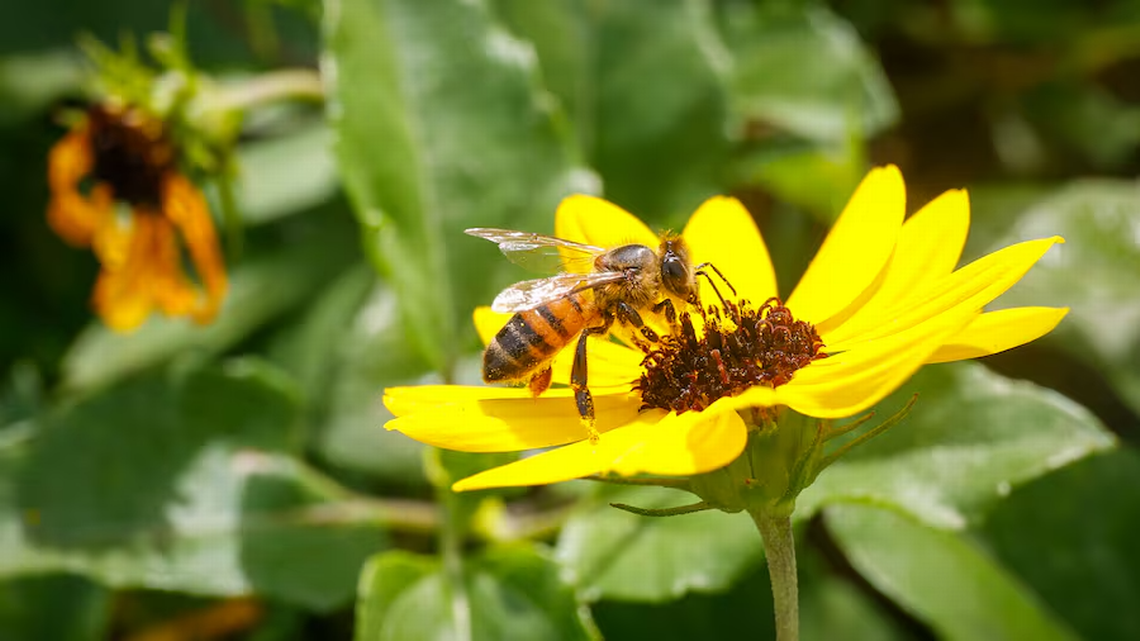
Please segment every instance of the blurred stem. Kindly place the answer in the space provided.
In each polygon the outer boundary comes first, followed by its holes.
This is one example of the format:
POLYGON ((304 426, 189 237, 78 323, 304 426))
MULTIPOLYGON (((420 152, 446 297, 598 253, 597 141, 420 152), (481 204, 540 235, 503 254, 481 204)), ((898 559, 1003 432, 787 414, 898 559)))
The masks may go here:
POLYGON ((583 477, 583 480, 589 480, 619 485, 652 486, 665 487, 679 489, 688 491, 690 484, 687 478, 664 477, 654 476, 628 477, 612 476, 594 475, 583 477))
POLYGON ((798 582, 793 533, 790 514, 772 514, 762 510, 748 511, 762 536, 771 582, 775 615, 776 637, 777 641, 798 641, 799 636, 798 589, 798 582))
POLYGON ((440 530, 440 547, 446 583, 449 587, 451 609, 455 632, 454 638, 458 641, 472 641, 472 633, 469 605, 463 566, 462 547, 464 536, 461 525, 466 522, 462 515, 460 497, 447 486, 437 486, 436 494, 443 509, 443 517, 440 530))
POLYGON ((302 508, 268 518, 286 518, 296 523, 331 524, 355 524, 378 525, 388 529, 416 534, 430 535, 438 531, 440 519, 434 505, 428 502, 406 499, 376 498, 358 493, 345 487, 330 477, 307 465, 300 465, 280 457, 266 457, 258 461, 263 465, 290 471, 304 488, 328 502, 302 508))
POLYGON ((244 110, 264 104, 289 99, 319 102, 324 101, 324 87, 320 76, 316 71, 307 69, 285 69, 262 73, 237 84, 229 85, 219 89, 216 95, 211 97, 208 109, 220 111, 233 111, 244 110))
POLYGON ((237 170, 232 153, 227 149, 222 158, 221 167, 217 181, 218 192, 226 237, 226 247, 230 262, 236 263, 241 255, 243 242, 243 231, 241 215, 238 209, 233 186, 237 174, 237 170))

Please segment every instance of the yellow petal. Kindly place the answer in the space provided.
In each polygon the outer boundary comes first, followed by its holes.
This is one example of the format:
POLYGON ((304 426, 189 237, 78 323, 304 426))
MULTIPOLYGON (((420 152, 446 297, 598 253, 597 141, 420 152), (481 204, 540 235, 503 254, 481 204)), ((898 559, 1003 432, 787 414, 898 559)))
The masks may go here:
POLYGON ((553 483, 601 473, 614 472, 627 475, 642 472, 675 475, 687 475, 716 469, 733 460, 743 449, 747 437, 744 423, 735 412, 667 414, 659 409, 642 414, 625 426, 602 435, 597 443, 582 441, 546 452, 463 479, 452 486, 455 491, 553 483))
POLYGON ((556 212, 555 235, 570 240, 606 248, 610 248, 628 244, 644 244, 656 249, 659 239, 643 222, 623 209, 603 199, 586 195, 570 195, 562 201, 556 212))
MULTIPOLYGON (((739 298, 744 298, 759 304, 777 295, 776 279, 767 248, 749 212, 734 198, 719 196, 708 199, 691 217, 682 235, 689 247, 693 264, 712 263, 736 289, 739 298)), ((707 282, 700 283, 702 303, 706 306, 719 303, 707 282)), ((732 294, 710 269, 710 275, 726 298, 732 294)))
MULTIPOLYGON (((449 449, 474 452, 494 452, 517 451, 559 445, 583 439, 588 435, 578 414, 572 391, 564 389, 550 390, 536 399, 523 389, 447 386, 387 389, 384 400, 387 408, 399 417, 388 422, 385 428, 399 431, 420 442, 449 449)), ((596 428, 602 434, 638 419, 641 402, 639 396, 624 392, 619 394, 595 394, 596 428)))
POLYGON ((788 300, 787 305, 796 317, 817 325, 842 311, 860 296, 877 278, 889 259, 894 248, 905 213, 905 189, 900 171, 894 165, 872 170, 859 186, 788 300))
POLYGON ((830 350, 846 350, 863 341, 876 339, 906 330, 930 318, 959 309, 979 311, 1015 283, 1055 244, 1065 242, 1059 237, 1017 243, 990 254, 934 282, 924 291, 881 312, 874 322, 868 323, 868 330, 842 341, 830 334, 822 338, 830 350))
MULTIPOLYGON (((588 379, 590 389, 596 392, 604 388, 627 388, 640 377, 643 353, 605 338, 591 337, 587 345, 588 379)), ((474 313, 474 322, 481 339, 486 346, 512 314, 495 313, 488 307, 478 307, 474 313)), ((552 361, 552 382, 568 386, 574 356, 574 352, 578 338, 574 337, 570 342, 552 361)))
POLYGON ((736 411, 715 411, 710 408, 704 412, 687 412, 681 415, 671 414, 661 421, 646 439, 614 460, 608 470, 626 476, 641 473, 676 476, 684 476, 703 473, 722 467, 737 458, 744 448, 747 440, 747 427, 736 411))
POLYGON ((925 286, 953 271, 959 259, 967 237, 970 219, 968 196, 964 190, 950 190, 926 205, 904 223, 894 252, 880 285, 871 298, 834 330, 827 326, 836 319, 817 327, 821 334, 828 334, 833 341, 840 341, 866 330, 869 324, 876 324, 885 309, 902 304, 916 294, 925 290, 925 286))
POLYGON ((975 313, 960 310, 929 319, 905 332, 882 339, 864 343, 858 348, 814 362, 796 373, 791 382, 776 389, 776 394, 780 402, 805 415, 822 418, 838 418, 852 415, 871 407, 906 381, 947 338, 959 332, 975 317, 975 313))
POLYGON ((453 385, 421 385, 392 387, 385 389, 383 400, 386 408, 397 417, 409 415, 416 412, 430 411, 444 405, 489 400, 532 399, 533 395, 526 388, 453 385))
POLYGON ((1052 331, 1067 313, 1069 308, 1021 307, 985 313, 978 317, 959 333, 951 338, 927 359, 927 363, 948 362, 981 357, 1004 351, 1030 342, 1052 331))

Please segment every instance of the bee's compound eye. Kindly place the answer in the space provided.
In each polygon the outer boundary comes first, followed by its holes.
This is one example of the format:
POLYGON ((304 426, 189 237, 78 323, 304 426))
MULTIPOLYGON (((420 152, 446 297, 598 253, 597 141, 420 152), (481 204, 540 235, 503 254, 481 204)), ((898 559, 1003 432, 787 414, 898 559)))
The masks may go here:
POLYGON ((668 256, 662 261, 661 268, 661 274, 662 284, 666 289, 672 293, 682 297, 688 296, 690 288, 690 280, 687 266, 683 260, 677 256, 668 256))

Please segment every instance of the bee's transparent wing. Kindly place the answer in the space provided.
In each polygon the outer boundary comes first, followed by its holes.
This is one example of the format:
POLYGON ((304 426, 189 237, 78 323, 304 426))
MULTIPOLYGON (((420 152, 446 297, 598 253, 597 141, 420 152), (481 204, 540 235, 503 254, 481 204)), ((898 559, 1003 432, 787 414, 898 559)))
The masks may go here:
POLYGON ((511 262, 538 273, 575 272, 590 272, 593 268, 593 261, 599 255, 605 253, 606 249, 537 233, 493 228, 472 228, 464 231, 469 235, 489 240, 498 244, 501 251, 511 262))
POLYGON ((492 310, 501 313, 512 313, 532 309, 553 301, 561 299, 576 292, 623 280, 627 277, 620 271, 581 273, 564 273, 545 278, 519 282, 502 291, 492 303, 492 310))

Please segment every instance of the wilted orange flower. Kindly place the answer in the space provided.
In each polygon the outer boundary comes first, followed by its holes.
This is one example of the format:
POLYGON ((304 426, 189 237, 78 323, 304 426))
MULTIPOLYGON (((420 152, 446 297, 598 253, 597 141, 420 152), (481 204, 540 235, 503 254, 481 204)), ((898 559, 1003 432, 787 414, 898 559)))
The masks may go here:
POLYGON ((48 169, 51 197, 46 218, 56 233, 73 245, 92 248, 103 267, 93 291, 93 307, 109 327, 121 331, 135 329, 156 308, 171 316, 189 316, 201 324, 213 320, 227 289, 226 273, 210 213, 202 193, 178 170, 178 153, 162 121, 136 108, 105 102, 94 106, 50 152, 48 169), (199 283, 193 282, 184 271, 184 250, 192 263, 199 283))

